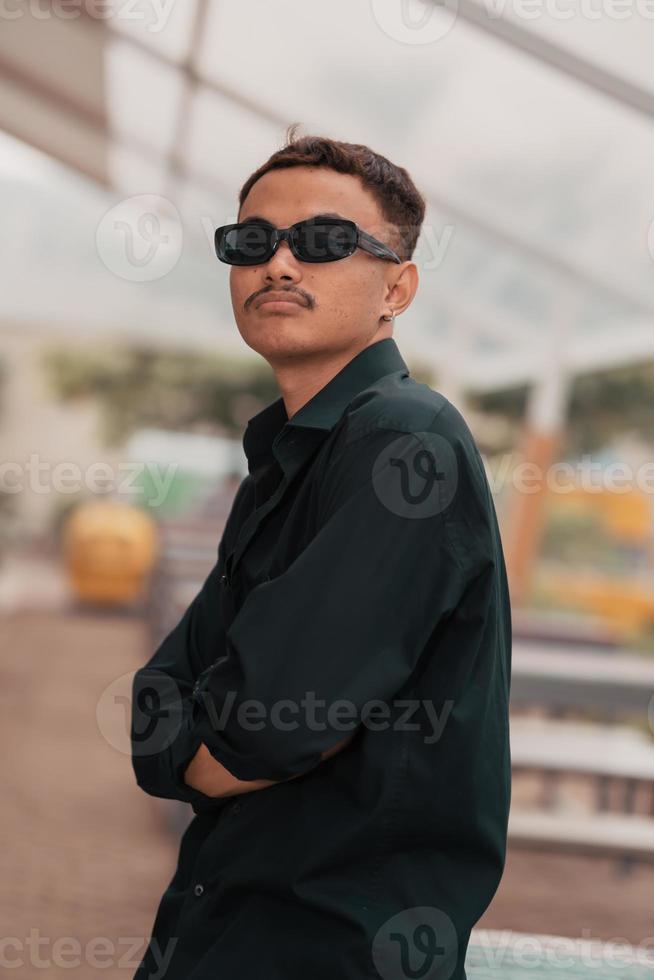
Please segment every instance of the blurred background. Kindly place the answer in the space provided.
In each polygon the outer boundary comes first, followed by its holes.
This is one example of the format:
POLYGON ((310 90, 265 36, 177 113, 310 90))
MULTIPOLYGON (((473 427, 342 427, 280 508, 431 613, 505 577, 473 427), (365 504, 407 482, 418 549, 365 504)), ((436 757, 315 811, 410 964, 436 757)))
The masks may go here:
POLYGON ((370 1, 316 6, 294 0, 59 1, 16 0, 0 8, 0 469, 0 727, 4 746, 0 904, 4 920, 3 963, 15 976, 132 975, 175 861, 191 807, 143 795, 132 779, 127 728, 131 676, 179 619, 214 564, 222 527, 247 466, 240 441, 248 418, 279 395, 269 367, 243 343, 233 321, 226 268, 212 254, 212 229, 236 219, 238 189, 299 120, 303 131, 366 144, 409 170, 429 204, 416 256, 421 284, 413 306, 396 322, 395 339, 414 376, 446 394, 464 414, 482 451, 500 520, 511 587, 514 630, 512 697, 513 799, 506 874, 468 952, 470 977, 646 977, 654 974, 654 5, 643 0, 370 1))

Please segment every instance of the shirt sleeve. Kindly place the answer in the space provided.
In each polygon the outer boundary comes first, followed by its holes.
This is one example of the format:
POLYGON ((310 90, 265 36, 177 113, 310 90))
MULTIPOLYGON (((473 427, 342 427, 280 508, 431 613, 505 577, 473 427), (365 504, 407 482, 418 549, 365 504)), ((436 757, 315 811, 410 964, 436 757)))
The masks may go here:
POLYGON ((447 454, 430 502, 425 507, 424 480, 419 475, 403 488, 402 479, 419 460, 427 479, 429 447, 416 435, 387 431, 354 443, 329 467, 320 484, 318 531, 284 573, 253 588, 226 632, 224 653, 202 673, 195 696, 196 731, 211 753, 238 779, 284 779, 306 772, 321 762, 321 754, 345 737, 344 718, 361 724, 367 702, 391 699, 409 679, 432 632, 454 610, 468 580, 467 565, 454 522, 448 519, 447 501, 457 480, 455 455, 447 454))
POLYGON ((147 663, 135 673, 132 684, 131 729, 132 764, 137 783, 149 795, 192 803, 195 812, 221 805, 221 799, 211 797, 188 786, 184 780, 184 772, 203 741, 194 729, 192 693, 197 677, 212 659, 220 642, 221 624, 217 619, 219 579, 222 566, 222 557, 220 548, 218 561, 177 625, 163 641, 147 663))

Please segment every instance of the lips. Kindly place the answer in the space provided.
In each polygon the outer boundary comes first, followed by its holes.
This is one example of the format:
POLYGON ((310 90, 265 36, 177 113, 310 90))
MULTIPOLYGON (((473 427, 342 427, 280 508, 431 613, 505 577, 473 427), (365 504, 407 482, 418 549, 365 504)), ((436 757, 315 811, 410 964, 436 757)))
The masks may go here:
POLYGON ((306 306, 305 302, 297 293, 287 292, 271 291, 260 296, 255 303, 256 309, 268 302, 286 302, 295 303, 301 306, 306 306))

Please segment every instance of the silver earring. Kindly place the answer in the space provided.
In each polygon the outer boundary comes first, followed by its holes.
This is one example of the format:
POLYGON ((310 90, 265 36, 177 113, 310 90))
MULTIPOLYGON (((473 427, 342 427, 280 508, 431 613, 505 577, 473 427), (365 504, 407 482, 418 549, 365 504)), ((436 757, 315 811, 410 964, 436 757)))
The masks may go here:
POLYGON ((382 320, 389 322, 393 322, 395 318, 395 313, 393 312, 391 316, 386 315, 382 316, 382 320))

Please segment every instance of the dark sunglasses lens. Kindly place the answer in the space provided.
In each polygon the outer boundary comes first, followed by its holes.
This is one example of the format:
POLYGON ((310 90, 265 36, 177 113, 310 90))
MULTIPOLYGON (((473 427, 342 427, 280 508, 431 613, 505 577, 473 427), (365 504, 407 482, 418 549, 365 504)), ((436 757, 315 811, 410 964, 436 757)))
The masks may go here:
POLYGON ((251 223, 246 225, 237 226, 229 228, 218 236, 216 247, 218 256, 225 262, 235 265, 254 265, 262 263, 268 260, 272 253, 272 237, 273 229, 268 226, 251 223))
POLYGON ((295 227, 293 234, 293 242, 299 258, 304 261, 311 262, 324 262, 337 260, 352 254, 356 246, 357 237, 356 226, 351 221, 336 222, 306 221, 295 227))

